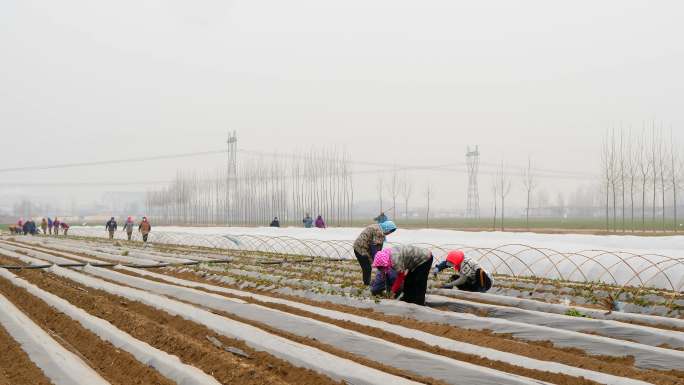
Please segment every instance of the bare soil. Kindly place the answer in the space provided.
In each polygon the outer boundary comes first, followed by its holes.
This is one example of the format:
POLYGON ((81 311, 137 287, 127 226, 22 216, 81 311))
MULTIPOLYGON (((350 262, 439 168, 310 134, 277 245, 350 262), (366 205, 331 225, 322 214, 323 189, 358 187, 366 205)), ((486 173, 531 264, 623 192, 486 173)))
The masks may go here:
POLYGON ((2 326, 0 326, 0 346, 2 350, 0 354, 0 385, 51 385, 50 381, 38 367, 31 361, 26 353, 22 350, 20 345, 14 340, 2 326))
MULTIPOLYGON (((634 378, 657 384, 684 384, 684 377, 677 373, 638 369, 633 366, 634 362, 633 357, 591 356, 579 349, 555 347, 551 341, 531 342, 519 340, 507 335, 495 334, 489 331, 480 331, 457 328, 451 325, 423 322, 408 318, 387 315, 371 310, 335 304, 328 302, 318 302, 301 298, 236 287, 202 278, 191 272, 178 273, 164 268, 164 273, 174 277, 251 292, 272 297, 286 299, 319 307, 334 310, 400 325, 439 336, 541 360, 563 363, 568 365, 624 377, 634 378)), ((389 336, 372 331, 365 332, 356 324, 333 320, 286 306, 264 303, 259 304, 266 306, 317 319, 385 339, 398 337, 395 342, 403 344, 411 343, 413 347, 452 357, 453 352, 447 354, 434 347, 428 347, 423 343, 416 344, 393 334, 389 336)), ((526 369, 514 367, 505 369, 497 366, 497 369, 534 378, 534 374, 511 371, 517 369, 526 369)), ((461 355, 458 359, 482 365, 478 360, 470 360, 468 355, 461 355)), ((243 299, 249 302, 260 303, 245 296, 243 299)), ((544 381, 557 382, 546 377, 544 381)), ((542 371, 536 375, 545 376, 542 371)), ((483 365, 493 367, 493 363, 483 365)))
MULTIPOLYGON (((130 354, 115 347, 84 328, 76 321, 63 314, 21 288, 16 287, 4 278, 0 278, 0 292, 4 295, 56 340, 67 349, 73 352, 113 385, 117 384, 126 385, 144 385, 148 384, 161 385, 174 385, 174 383, 160 375, 157 371, 139 362, 130 354)), ((29 273, 47 275, 42 271, 32 271, 29 273)))
MULTIPOLYGON (((643 370, 633 367, 633 357, 615 357, 591 356, 580 350, 554 347, 552 342, 529 342, 518 340, 510 336, 495 334, 489 331, 474 331, 441 324, 423 322, 406 318, 386 315, 372 310, 308 300, 301 298, 236 287, 204 279, 191 272, 179 273, 170 269, 163 269, 164 273, 181 278, 248 291, 279 298, 284 298, 299 302, 397 324, 440 336, 542 360, 558 362, 591 370, 638 379, 657 384, 684 384, 684 373, 643 370)), ((404 338, 385 331, 348 322, 331 319, 284 305, 265 303, 242 297, 246 301, 333 324, 400 344, 503 371, 558 384, 595 384, 590 381, 583 379, 517 367, 506 363, 493 361, 474 356, 433 347, 417 340, 404 338)), ((82 290, 95 293, 89 312, 97 312, 103 297, 107 297, 113 312, 131 313, 131 306, 136 309, 133 313, 125 315, 133 318, 140 317, 159 328, 165 328, 174 323, 173 329, 187 339, 190 330, 184 322, 199 328, 203 326, 184 320, 172 320, 176 318, 153 308, 145 310, 146 306, 82 286, 71 281, 47 274, 62 284, 60 290, 71 290, 76 302, 83 295, 82 290), (175 327, 184 327, 187 332, 180 332, 175 327), (158 319, 166 321, 159 324, 158 319), (116 304, 122 301, 126 305, 116 304)), ((218 312, 223 316, 258 327, 267 331, 320 349, 390 373, 430 384, 440 384, 439 381, 418 377, 394 368, 383 367, 376 362, 357 357, 314 340, 303 338, 254 322, 218 312)), ((214 336, 229 346, 234 346, 258 355, 240 341, 227 339, 206 330, 203 335, 192 334, 193 342, 207 348, 206 336, 214 336)), ((246 365, 252 362, 222 351, 209 344, 208 348, 227 354, 232 359, 246 365)), ((46 247, 51 254, 74 258, 46 247)), ((36 275, 36 271, 25 270, 20 275, 36 275)), ((299 383, 289 381, 263 383, 299 383)), ((260 382, 239 382, 240 383, 255 384, 260 382)), ((273 380, 283 380, 277 375, 273 380)), ((131 275, 137 274, 116 270, 131 275)), ((142 278, 156 280, 149 277, 142 278)))
POLYGON ((74 282, 54 275, 32 271, 23 271, 20 276, 45 290, 63 298, 93 315, 107 320, 120 329, 145 342, 159 349, 178 356, 183 362, 199 368, 225 384, 263 385, 268 384, 300 384, 304 383, 330 385, 338 383, 327 377, 310 370, 299 368, 266 353, 255 351, 247 346, 242 341, 226 338, 198 324, 139 303, 80 285, 74 282), (208 341, 206 337, 213 337, 222 342, 224 346, 237 348, 246 352, 251 359, 236 356, 215 346, 208 341))
MULTIPOLYGON (((423 377, 401 369, 381 364, 381 363, 359 356, 320 342, 315 339, 303 337, 293 334, 283 330, 277 329, 265 324, 247 319, 225 312, 218 311, 211 309, 206 309, 210 312, 232 320, 253 326, 275 335, 285 338, 292 341, 313 347, 320 350, 342 358, 350 360, 365 366, 369 367, 397 376, 428 385, 449 385, 444 382, 430 378, 423 377)), ((121 283, 108 280, 101 277, 92 277, 119 285, 123 285, 121 283)), ((127 271, 117 270, 117 272, 133 276, 137 276, 136 274, 127 271)), ((147 279, 154 280, 148 277, 144 277, 147 279)), ((179 300, 181 303, 186 301, 179 300)), ((198 305, 187 303, 194 306, 198 305)))

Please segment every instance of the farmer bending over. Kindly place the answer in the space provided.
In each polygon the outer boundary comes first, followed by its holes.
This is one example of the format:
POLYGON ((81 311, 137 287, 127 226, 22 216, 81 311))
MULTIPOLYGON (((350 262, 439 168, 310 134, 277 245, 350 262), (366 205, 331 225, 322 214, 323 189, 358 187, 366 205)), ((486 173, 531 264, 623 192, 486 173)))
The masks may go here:
POLYGON ((378 269, 378 273, 376 279, 373 283, 372 292, 377 293, 382 292, 383 286, 387 287, 392 279, 392 275, 396 273, 396 278, 391 286, 391 292, 395 298, 399 298, 404 302, 425 305, 425 297, 430 269, 433 262, 433 257, 430 250, 414 246, 397 246, 379 251, 376 255, 372 266, 378 269))
POLYGON ((372 268, 371 267, 375 254, 382 249, 386 235, 390 234, 396 230, 396 225, 391 221, 386 221, 382 223, 370 225, 364 229, 354 242, 353 247, 356 258, 362 269, 362 277, 364 285, 368 286, 370 282, 372 268))
POLYGON ((439 272, 452 266, 457 273, 451 276, 451 281, 441 287, 450 289, 456 287, 460 290, 472 292, 486 292, 492 287, 492 280, 489 274, 483 269, 476 262, 469 258, 465 257, 464 253, 459 250, 455 250, 448 253, 446 260, 434 267, 433 273, 436 277, 439 272))

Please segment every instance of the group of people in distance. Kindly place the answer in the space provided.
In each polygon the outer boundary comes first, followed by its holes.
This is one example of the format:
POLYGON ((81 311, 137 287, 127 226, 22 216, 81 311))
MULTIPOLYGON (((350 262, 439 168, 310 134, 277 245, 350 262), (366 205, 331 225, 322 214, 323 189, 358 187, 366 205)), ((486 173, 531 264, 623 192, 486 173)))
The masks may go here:
MULTIPOLYGON (((56 218, 53 219, 48 217, 49 218, 42 218, 40 225, 40 231, 46 235, 59 235, 60 228, 64 236, 66 236, 70 227, 67 223, 56 218)), ((29 219, 25 221, 23 219, 19 219, 16 225, 9 225, 9 230, 12 234, 35 235, 39 233, 38 227, 33 219, 29 219)))
POLYGON ((457 250, 450 251, 442 262, 433 267, 434 257, 429 249, 408 245, 403 245, 383 248, 386 236, 396 231, 397 227, 393 221, 385 220, 379 223, 367 226, 356 239, 353 245, 354 253, 362 271, 362 278, 364 285, 369 286, 373 295, 386 295, 410 303, 424 305, 429 276, 432 271, 435 279, 442 270, 453 269, 453 273, 448 283, 440 287, 445 288, 457 288, 461 290, 475 292, 486 292, 492 287, 492 280, 490 274, 486 271, 475 261, 467 257, 463 251, 457 250), (376 277, 371 281, 372 268, 377 268, 376 277))
MULTIPOLYGON (((143 242, 147 242, 149 234, 151 231, 151 225, 147 217, 143 217, 141 221, 138 225, 138 231, 141 233, 143 242)), ((126 232, 127 236, 127 240, 131 241, 134 229, 135 223, 132 217, 128 216, 123 226, 122 230, 126 232)), ((118 227, 115 217, 111 217, 110 220, 105 223, 105 228, 108 233, 110 240, 114 239, 114 235, 118 227)))
MULTIPOLYGON (((326 226, 325 222, 322 217, 322 215, 318 215, 315 221, 312 218, 308 212, 305 216, 302 221, 305 228, 311 228, 315 227, 324 229, 326 226)), ((269 226, 272 227, 280 227, 280 222, 278 217, 274 217, 272 221, 269 226)))

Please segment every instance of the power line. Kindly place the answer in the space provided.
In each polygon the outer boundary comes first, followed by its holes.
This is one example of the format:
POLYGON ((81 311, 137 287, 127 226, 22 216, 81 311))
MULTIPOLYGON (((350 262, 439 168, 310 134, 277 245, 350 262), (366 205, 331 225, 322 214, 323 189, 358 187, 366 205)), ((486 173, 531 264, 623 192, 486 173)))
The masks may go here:
MULTIPOLYGON (((78 181, 72 182, 1 182, 0 187, 90 187, 123 186, 169 185, 175 182, 172 180, 166 181, 120 181, 82 182, 78 181)), ((451 164, 444 164, 442 165, 418 166, 412 166, 372 169, 373 170, 362 170, 350 171, 349 174, 354 175, 367 175, 406 171, 423 171, 440 172, 457 173, 466 175, 468 172, 468 168, 456 168, 451 164)), ((535 176, 540 178, 574 180, 586 180, 587 177, 567 175, 550 175, 541 173, 535 176)), ((496 175, 497 170, 480 170, 480 174, 491 175, 496 175)), ((252 175, 251 177, 231 177, 230 180, 238 180, 255 179, 252 175)), ((294 177, 293 175, 284 175, 280 178, 287 179, 294 177)), ((268 178, 267 175, 262 178, 268 178)))
POLYGON ((57 169, 82 167, 115 164, 160 160, 193 157, 217 154, 225 154, 227 150, 218 150, 214 151, 207 151, 154 156, 148 157, 137 157, 133 158, 85 162, 70 163, 38 166, 27 166, 11 168, 6 168, 0 169, 0 173, 4 172, 25 171, 57 169))
POLYGON ((114 181, 102 182, 29 182, 4 182, 0 183, 0 187, 4 186, 19 187, 83 187, 94 186, 98 187, 103 186, 124 186, 147 185, 166 185, 174 182, 169 180, 170 181, 128 181, 118 182, 114 181))
MULTIPOLYGON (((0 169, 0 173, 72 168, 143 162, 150 161, 195 157, 227 153, 227 149, 217 150, 183 153, 153 156, 85 162, 81 162, 38 166, 28 166, 0 169)), ((466 162, 460 162, 438 165, 422 166, 390 164, 390 163, 347 160, 348 164, 363 166, 386 167, 383 169, 354 171, 353 174, 364 174, 381 173, 397 171, 421 170, 442 171, 448 171, 462 173, 467 173, 467 166, 466 162)), ((596 175, 564 170, 538 169, 532 169, 538 173, 537 177, 544 178, 569 179, 582 179, 595 178, 596 175)), ((237 151, 246 154, 279 158, 300 159, 306 160, 312 157, 297 154, 268 152, 244 149, 238 149, 237 151)), ((498 167, 498 165, 487 163, 481 163, 481 166, 490 167, 498 167)), ((483 174, 494 174, 496 170, 481 170, 483 174)), ((145 184, 148 182, 122 182, 121 184, 145 184)), ((3 182, 2 185, 18 185, 23 183, 13 183, 3 182)), ((320 156, 314 159, 333 159, 320 156)), ((93 185, 106 185, 103 183, 93 182, 93 185)), ((72 184, 78 184, 85 185, 84 182, 73 182, 72 184)), ((114 183, 105 182, 110 185, 116 185, 114 183)))

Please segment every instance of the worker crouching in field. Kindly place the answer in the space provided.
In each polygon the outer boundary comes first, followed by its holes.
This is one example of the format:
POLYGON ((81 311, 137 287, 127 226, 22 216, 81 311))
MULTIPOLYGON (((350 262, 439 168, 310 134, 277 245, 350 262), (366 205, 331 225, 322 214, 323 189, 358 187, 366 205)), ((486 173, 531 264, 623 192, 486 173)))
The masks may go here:
POLYGON ((396 230, 396 225, 391 221, 385 221, 385 222, 368 226, 364 229, 354 242, 353 247, 356 258, 362 269, 362 277, 364 285, 368 286, 370 283, 372 269, 371 265, 374 257, 377 252, 382 249, 386 235, 388 235, 396 230))
POLYGON ((64 237, 66 237, 68 233, 69 228, 70 226, 66 223, 61 221, 60 226, 63 232, 64 237))
POLYGON ((393 272, 397 274, 391 286, 391 292, 395 298, 400 298, 404 302, 424 305, 428 279, 433 260, 432 252, 426 249, 414 246, 395 246, 397 247, 387 248, 380 251, 376 254, 372 266, 378 269, 379 273, 373 283, 372 291, 377 294, 382 291, 383 286, 387 287, 392 279, 393 272), (384 284, 377 280, 384 281, 384 284))
POLYGON ((452 267, 458 273, 452 276, 450 282, 440 287, 443 288, 451 288, 456 287, 460 290, 474 292, 486 292, 492 287, 492 280, 489 274, 483 269, 476 262, 471 259, 466 257, 462 251, 456 250, 448 253, 446 260, 436 266, 433 271, 435 277, 440 271, 452 267))

